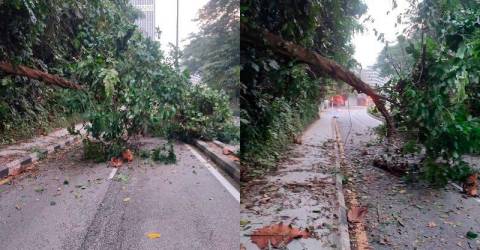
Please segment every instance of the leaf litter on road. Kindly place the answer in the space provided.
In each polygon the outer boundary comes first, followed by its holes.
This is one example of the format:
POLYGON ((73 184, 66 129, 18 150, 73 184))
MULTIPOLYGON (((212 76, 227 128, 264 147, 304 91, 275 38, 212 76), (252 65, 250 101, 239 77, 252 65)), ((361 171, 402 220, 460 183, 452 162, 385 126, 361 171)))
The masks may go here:
POLYGON ((432 221, 428 223, 427 226, 427 227, 432 228, 436 227, 437 226, 435 222, 432 221))
POLYGON ((354 223, 358 223, 363 221, 366 214, 368 210, 367 207, 362 207, 354 206, 348 211, 347 216, 348 221, 354 223))
POLYGON ((119 182, 127 183, 129 180, 129 176, 125 174, 119 173, 121 174, 118 174, 115 178, 116 181, 121 181, 119 182))
POLYGON ((157 232, 150 232, 152 233, 147 233, 147 237, 150 239, 156 239, 161 237, 161 234, 157 232))
POLYGON ((471 239, 469 240, 476 239, 478 236, 478 234, 474 232, 470 231, 468 231, 466 235, 467 239, 471 239))
POLYGON ((270 246, 276 248, 285 246, 293 240, 300 238, 309 238, 312 234, 307 229, 301 230, 303 229, 296 228, 291 225, 286 225, 281 222, 281 223, 263 227, 255 230, 251 236, 251 241, 257 245, 261 249, 266 249, 270 246))
POLYGON ((129 162, 133 161, 133 154, 131 150, 130 149, 126 149, 126 150, 122 152, 122 157, 125 161, 129 162))

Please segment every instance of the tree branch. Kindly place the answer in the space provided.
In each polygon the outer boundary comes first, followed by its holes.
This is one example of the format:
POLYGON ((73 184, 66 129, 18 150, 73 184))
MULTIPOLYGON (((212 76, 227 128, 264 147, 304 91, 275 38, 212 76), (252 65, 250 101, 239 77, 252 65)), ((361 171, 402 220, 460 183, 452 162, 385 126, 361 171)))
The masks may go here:
POLYGON ((80 90, 84 88, 78 84, 65 79, 56 75, 54 75, 35 69, 30 68, 22 65, 14 66, 8 62, 0 62, 0 69, 4 71, 5 73, 15 75, 23 76, 27 77, 31 79, 39 80, 51 85, 55 85, 64 88, 80 90))
POLYGON ((302 62, 310 65, 311 69, 317 73, 325 74, 336 80, 342 81, 351 86, 359 92, 364 93, 371 97, 377 108, 385 118, 387 129, 387 136, 390 137, 395 133, 395 128, 393 122, 393 120, 385 106, 385 100, 391 101, 389 99, 378 94, 377 92, 364 82, 342 66, 331 60, 322 56, 319 54, 296 44, 285 40, 279 36, 264 30, 254 30, 241 23, 241 38, 242 42, 249 43, 254 45, 263 44, 267 45, 270 49, 279 54, 302 62))

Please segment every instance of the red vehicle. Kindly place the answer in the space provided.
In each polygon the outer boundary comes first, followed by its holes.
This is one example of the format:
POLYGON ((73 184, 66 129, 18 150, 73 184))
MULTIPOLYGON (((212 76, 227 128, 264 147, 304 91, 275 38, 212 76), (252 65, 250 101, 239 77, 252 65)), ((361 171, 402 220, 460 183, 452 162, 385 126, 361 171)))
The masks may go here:
POLYGON ((333 106, 345 106, 345 101, 343 97, 344 96, 338 95, 336 95, 331 98, 332 107, 333 106))

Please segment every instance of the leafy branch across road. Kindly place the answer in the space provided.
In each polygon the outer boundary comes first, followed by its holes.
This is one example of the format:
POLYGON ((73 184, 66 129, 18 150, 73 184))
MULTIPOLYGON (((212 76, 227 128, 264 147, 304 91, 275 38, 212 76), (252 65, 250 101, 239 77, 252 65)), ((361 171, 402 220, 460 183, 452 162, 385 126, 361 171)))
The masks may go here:
MULTIPOLYGON (((408 37, 399 37, 399 42, 394 49, 403 53, 393 53, 404 56, 395 58, 398 62, 394 64, 379 63, 385 72, 392 72, 390 81, 383 90, 395 103, 391 108, 398 127, 408 132, 405 145, 416 150, 412 153, 420 153, 424 148, 425 152, 420 169, 425 178, 437 184, 444 184, 449 180, 464 181, 475 172, 464 160, 465 155, 480 154, 480 73, 480 24, 478 20, 480 13, 480 5, 475 1, 425 1, 413 5, 408 11, 410 15, 408 37), (407 67, 397 67, 402 64, 407 67)), ((382 61, 383 55, 378 60, 382 61)))
POLYGON ((19 126, 25 117, 35 120, 44 118, 48 121, 75 114, 81 114, 88 133, 87 141, 93 141, 85 145, 93 145, 103 153, 105 159, 118 155, 127 147, 128 139, 132 136, 140 134, 152 134, 164 136, 184 138, 192 137, 209 138, 221 137, 223 132, 233 126, 232 114, 228 106, 228 100, 223 94, 202 85, 194 86, 190 83, 188 74, 176 70, 160 49, 159 43, 143 36, 133 22, 140 15, 127 0, 113 1, 109 0, 51 1, 25 0, 0 2, 0 29, 4 37, 0 42, 0 52, 2 88, 0 92, 0 127, 5 128, 19 126), (77 89, 83 89, 82 93, 75 91, 61 91, 50 84, 77 89), (22 93, 22 102, 18 103, 18 96, 10 96, 11 92, 22 93), (31 88, 31 92, 21 92, 17 90, 31 88), (54 108, 50 107, 52 103, 59 104, 54 108))

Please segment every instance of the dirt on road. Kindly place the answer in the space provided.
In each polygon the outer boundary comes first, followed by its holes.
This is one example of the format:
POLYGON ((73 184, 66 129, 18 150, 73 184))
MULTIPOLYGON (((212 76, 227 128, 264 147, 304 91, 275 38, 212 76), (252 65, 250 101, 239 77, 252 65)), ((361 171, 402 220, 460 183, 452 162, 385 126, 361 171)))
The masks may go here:
POLYGON ((469 198, 461 194, 457 188, 450 184, 443 188, 434 188, 420 180, 412 181, 406 178, 393 175, 372 165, 375 155, 382 151, 382 144, 371 129, 381 123, 369 116, 363 107, 349 110, 343 108, 339 113, 339 125, 345 144, 345 150, 348 161, 348 176, 345 187, 345 192, 356 192, 359 202, 369 209, 365 219, 370 245, 375 249, 480 249, 480 239, 472 236, 480 232, 480 202, 473 198, 469 198))

